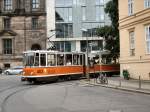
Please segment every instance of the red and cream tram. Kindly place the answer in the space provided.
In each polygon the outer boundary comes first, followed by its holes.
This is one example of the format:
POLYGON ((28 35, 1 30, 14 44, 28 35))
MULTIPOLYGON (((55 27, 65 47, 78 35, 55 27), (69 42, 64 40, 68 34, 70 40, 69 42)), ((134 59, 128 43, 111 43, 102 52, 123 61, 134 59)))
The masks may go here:
POLYGON ((67 79, 78 78, 85 75, 87 72, 91 74, 95 73, 104 72, 117 72, 120 70, 119 65, 113 64, 103 64, 98 62, 100 62, 99 59, 93 61, 89 61, 88 67, 86 66, 87 64, 86 59, 87 61, 86 54, 82 52, 66 52, 50 51, 42 50, 38 50, 36 51, 28 51, 24 52, 24 66, 25 66, 23 70, 22 81, 36 82, 37 81, 55 81, 60 78, 61 79, 67 79), (89 63, 94 62, 91 64, 89 63))

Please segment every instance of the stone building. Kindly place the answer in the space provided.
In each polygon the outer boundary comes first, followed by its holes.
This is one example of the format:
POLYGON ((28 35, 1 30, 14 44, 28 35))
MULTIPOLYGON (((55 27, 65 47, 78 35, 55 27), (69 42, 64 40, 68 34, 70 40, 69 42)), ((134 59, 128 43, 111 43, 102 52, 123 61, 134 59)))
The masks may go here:
POLYGON ((121 73, 121 75, 124 69, 128 70, 131 78, 139 79, 139 75, 143 80, 150 80, 150 0, 118 0, 119 2, 119 19, 120 39, 120 57, 121 73))
POLYGON ((45 0, 0 0, 0 67, 4 68, 21 65, 23 64, 23 52, 27 50, 34 50, 45 49, 46 47, 46 15, 45 4, 45 0))

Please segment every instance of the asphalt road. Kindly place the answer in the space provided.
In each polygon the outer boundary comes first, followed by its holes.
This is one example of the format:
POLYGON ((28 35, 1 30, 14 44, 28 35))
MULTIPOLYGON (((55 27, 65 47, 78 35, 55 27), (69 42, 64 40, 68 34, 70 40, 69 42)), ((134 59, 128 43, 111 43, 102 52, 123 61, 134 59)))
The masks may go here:
POLYGON ((86 84, 85 84, 81 81, 73 81, 61 82, 45 84, 36 85, 32 85, 25 83, 20 82, 20 80, 19 76, 0 76, 0 112, 150 112, 150 96, 148 95, 143 94, 124 91, 107 88, 102 87, 98 86, 93 86, 86 84))

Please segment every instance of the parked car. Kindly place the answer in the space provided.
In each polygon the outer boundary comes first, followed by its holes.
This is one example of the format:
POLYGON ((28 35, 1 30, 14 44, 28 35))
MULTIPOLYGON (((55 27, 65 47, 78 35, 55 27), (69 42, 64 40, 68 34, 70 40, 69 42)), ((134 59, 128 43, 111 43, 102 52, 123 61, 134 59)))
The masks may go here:
POLYGON ((22 74, 23 70, 23 66, 17 66, 4 70, 4 72, 3 73, 7 75, 13 75, 22 74))

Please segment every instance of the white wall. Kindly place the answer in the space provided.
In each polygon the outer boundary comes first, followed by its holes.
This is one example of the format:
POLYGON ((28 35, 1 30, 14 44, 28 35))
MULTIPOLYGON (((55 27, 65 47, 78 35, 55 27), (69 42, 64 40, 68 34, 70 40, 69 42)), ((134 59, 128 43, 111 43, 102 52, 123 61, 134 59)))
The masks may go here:
POLYGON ((48 37, 52 36, 51 39, 52 41, 54 37, 55 39, 55 35, 53 36, 52 35, 56 32, 52 32, 49 30, 54 30, 55 28, 55 0, 46 0, 46 4, 47 18, 47 37, 48 37))

